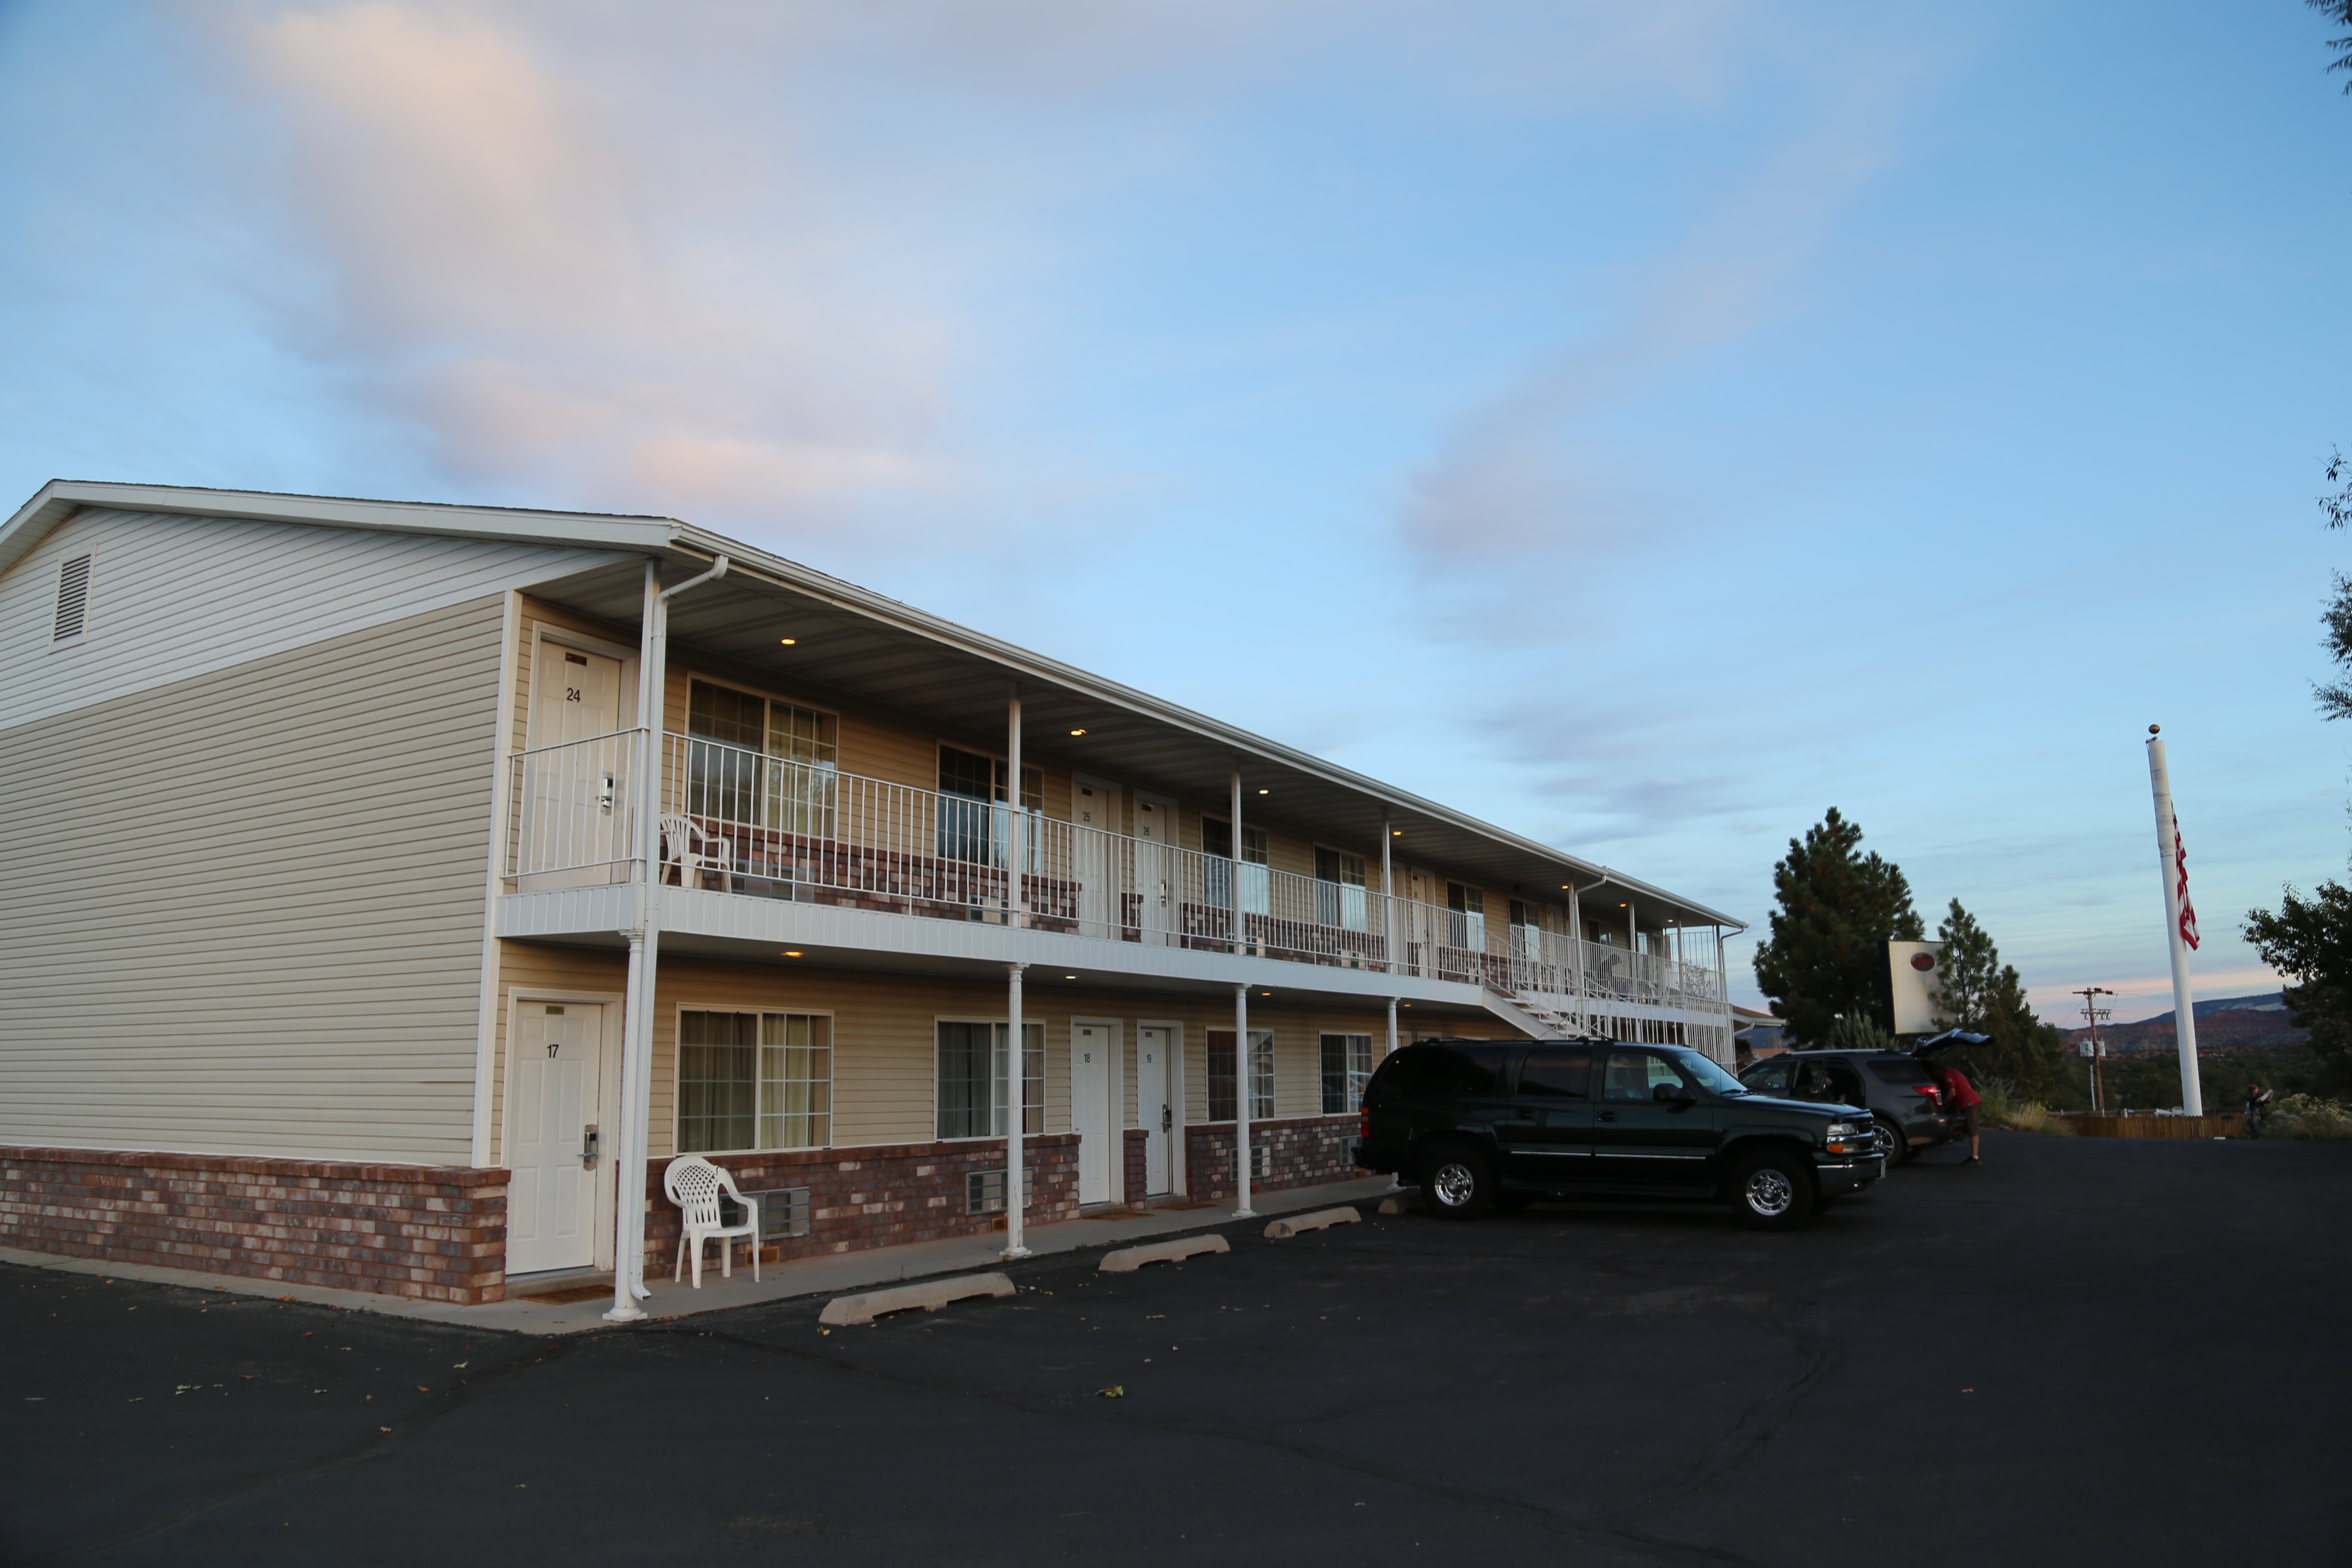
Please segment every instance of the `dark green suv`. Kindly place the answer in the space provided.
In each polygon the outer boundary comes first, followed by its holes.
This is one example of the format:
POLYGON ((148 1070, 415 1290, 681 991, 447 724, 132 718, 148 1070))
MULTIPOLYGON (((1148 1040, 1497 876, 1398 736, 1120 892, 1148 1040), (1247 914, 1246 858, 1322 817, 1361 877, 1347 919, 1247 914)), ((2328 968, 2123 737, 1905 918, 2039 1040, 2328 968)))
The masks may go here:
POLYGON ((1794 1226, 1840 1195, 1864 1190, 1885 1173, 1871 1116, 1864 1110, 1780 1100, 1756 1094, 1701 1053, 1685 1047, 1571 1039, 1525 1043, 1461 1040, 1422 1041, 1391 1055, 1366 1086, 1360 1139, 1352 1149, 1358 1166, 1418 1180, 1428 1205, 1441 1216, 1465 1217, 1543 1196, 1633 1194, 1727 1201, 1748 1221, 1765 1227, 1794 1226))

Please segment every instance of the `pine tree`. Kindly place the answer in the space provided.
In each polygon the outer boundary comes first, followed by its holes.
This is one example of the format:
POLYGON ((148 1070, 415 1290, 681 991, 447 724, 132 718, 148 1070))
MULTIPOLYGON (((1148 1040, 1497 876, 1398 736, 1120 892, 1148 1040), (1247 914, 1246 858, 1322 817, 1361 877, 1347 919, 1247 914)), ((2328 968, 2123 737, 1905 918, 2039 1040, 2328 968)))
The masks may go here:
POLYGON ((1876 1021, 1866 1016, 1849 1014, 1834 1019, 1822 1044, 1822 1048, 1836 1050, 1864 1050, 1887 1052, 1896 1049, 1895 1039, 1879 1026, 1876 1021))
POLYGON ((2295 983, 2281 994, 2295 1026, 2311 1030, 2305 1047, 2318 1057, 2334 1089, 2352 1083, 2352 889, 2332 880, 2320 884, 2312 899, 2302 898, 2291 885, 2284 889, 2281 910, 2249 910, 2242 934, 2266 964, 2295 983))
POLYGON ((2006 1078, 2025 1089, 2053 1094, 2064 1086, 2065 1041, 2061 1031, 2040 1019, 2028 998, 2016 967, 2002 963, 1992 938, 1956 899, 1937 934, 1946 943, 1938 1012, 1946 1026, 1990 1037, 1990 1045, 1970 1055, 1981 1070, 2006 1078))
POLYGON ((1832 806, 1774 868, 1778 909, 1769 916, 1770 938, 1759 947, 1753 964, 1759 984, 1797 1041, 1811 1044, 1825 1039, 1836 1013, 1873 1019, 1881 1029, 1892 1028, 1892 994, 1886 944, 1891 940, 1921 941, 1925 931, 1900 868, 1876 853, 1858 854, 1863 832, 1832 806))
MULTIPOLYGON (((2003 979, 2003 969, 1993 940, 1956 899, 1951 901, 1948 917, 1938 925, 1937 939, 1946 944, 1940 965, 1943 972, 1938 1001, 1939 1020, 1944 1026, 1987 1034, 1994 996, 2003 979)), ((2007 974, 2013 983, 2016 973, 2011 968, 2007 974)))

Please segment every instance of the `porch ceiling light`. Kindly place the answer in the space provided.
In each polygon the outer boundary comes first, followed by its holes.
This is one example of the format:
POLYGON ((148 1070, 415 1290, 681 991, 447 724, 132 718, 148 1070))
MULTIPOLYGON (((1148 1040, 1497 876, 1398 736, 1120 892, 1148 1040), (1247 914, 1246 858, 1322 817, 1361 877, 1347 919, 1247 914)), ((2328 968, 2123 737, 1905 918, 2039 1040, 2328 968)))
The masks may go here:
POLYGON ((1088 731, 1085 727, 1071 729, 1068 732, 1071 737, 1078 737, 1086 735, 1088 731))
POLYGON ((790 647, 797 645, 797 638, 787 637, 780 639, 781 646, 790 647))
POLYGON ((1076 980, 1079 978, 1078 974, 1072 973, 1066 974, 1063 977, 1066 980, 1076 980))
POLYGON ((801 950, 783 950, 781 955, 789 958, 799 958, 804 955, 801 950))
POLYGON ((1265 788, 1260 788, 1256 793, 1261 795, 1268 795, 1270 791, 1265 788))

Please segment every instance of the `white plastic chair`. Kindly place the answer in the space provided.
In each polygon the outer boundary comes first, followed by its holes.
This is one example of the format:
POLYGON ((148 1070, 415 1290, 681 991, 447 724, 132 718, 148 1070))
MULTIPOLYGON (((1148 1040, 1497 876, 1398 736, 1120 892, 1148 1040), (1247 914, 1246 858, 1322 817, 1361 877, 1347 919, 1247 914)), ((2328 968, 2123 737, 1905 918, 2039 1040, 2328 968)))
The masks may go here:
POLYGON ((690 816, 666 814, 659 818, 663 842, 660 849, 662 869, 673 865, 679 867, 681 888, 699 889, 702 871, 709 870, 719 875, 719 890, 730 891, 734 846, 730 839, 709 832, 690 816))
POLYGON ((681 1210, 682 1234, 674 1283, 683 1275, 689 1247, 693 1261, 693 1288, 699 1289, 705 1239, 720 1240, 722 1277, 731 1278, 731 1251, 735 1238, 748 1240, 755 1283, 759 1281, 761 1215, 758 1200, 742 1195, 730 1173, 697 1154, 676 1157, 665 1170, 664 1186, 667 1195, 681 1210), (722 1193, 745 1208, 747 1218, 732 1227, 722 1224, 719 1199, 722 1193))

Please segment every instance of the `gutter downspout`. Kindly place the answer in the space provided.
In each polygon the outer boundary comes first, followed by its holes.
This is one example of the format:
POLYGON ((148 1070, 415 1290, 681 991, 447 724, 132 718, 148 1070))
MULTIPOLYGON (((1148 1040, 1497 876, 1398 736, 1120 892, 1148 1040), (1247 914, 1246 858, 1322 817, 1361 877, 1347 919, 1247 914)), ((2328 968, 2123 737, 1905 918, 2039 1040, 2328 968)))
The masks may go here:
POLYGON ((630 932, 618 1138, 619 1163, 615 1173, 617 1226, 614 1304, 604 1318, 615 1323, 643 1321, 647 1315, 636 1303, 651 1294, 644 1283, 644 1240, 648 1200, 644 1194, 648 1145, 653 1027, 658 955, 660 881, 658 872, 661 736, 665 712, 667 600, 727 574, 730 562, 721 553, 709 569, 666 590, 660 586, 658 561, 646 560, 641 622, 640 679, 637 714, 640 733, 636 810, 637 924, 630 932))

